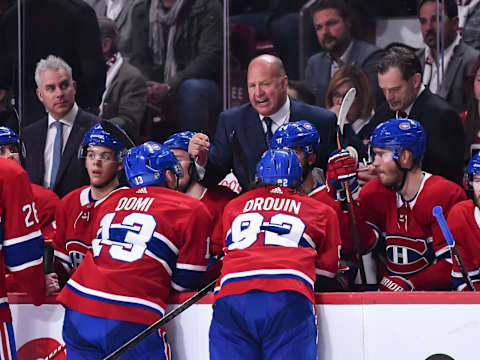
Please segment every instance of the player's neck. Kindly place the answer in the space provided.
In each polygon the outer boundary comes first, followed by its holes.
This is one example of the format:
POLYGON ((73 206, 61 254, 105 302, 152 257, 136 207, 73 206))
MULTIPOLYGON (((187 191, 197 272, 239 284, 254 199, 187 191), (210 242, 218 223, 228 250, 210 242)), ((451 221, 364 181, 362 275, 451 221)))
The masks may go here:
POLYGON ((317 185, 317 182, 312 173, 312 171, 310 171, 303 182, 301 186, 302 191, 306 193, 307 194, 311 192, 317 185))
POLYGON ((185 193, 188 195, 193 197, 197 199, 201 199, 204 193, 205 189, 202 185, 197 182, 193 181, 185 193))
POLYGON ((119 181, 117 177, 116 176, 113 180, 106 185, 102 187, 97 187, 91 186, 91 195, 94 200, 97 201, 102 199, 110 193, 119 186, 119 181))
POLYGON ((410 200, 416 196, 424 178, 424 174, 420 168, 416 168, 409 171, 407 178, 403 187, 399 192, 405 200, 410 200))

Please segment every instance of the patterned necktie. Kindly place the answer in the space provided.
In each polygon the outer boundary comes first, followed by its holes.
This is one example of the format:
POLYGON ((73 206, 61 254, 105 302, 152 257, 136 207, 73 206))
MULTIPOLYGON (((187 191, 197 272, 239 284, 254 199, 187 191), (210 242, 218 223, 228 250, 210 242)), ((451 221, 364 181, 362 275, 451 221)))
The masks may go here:
POLYGON ((53 151, 52 158, 52 167, 50 181, 50 189, 54 190, 53 189, 55 184, 58 171, 62 154, 63 140, 62 141, 63 136, 62 131, 62 123, 59 121, 55 121, 56 135, 54 141, 53 151))
POLYGON ((272 129, 272 124, 273 120, 269 117, 264 117, 263 120, 265 121, 266 125, 266 129, 265 138, 267 146, 268 147, 269 147, 270 141, 273 136, 272 129))

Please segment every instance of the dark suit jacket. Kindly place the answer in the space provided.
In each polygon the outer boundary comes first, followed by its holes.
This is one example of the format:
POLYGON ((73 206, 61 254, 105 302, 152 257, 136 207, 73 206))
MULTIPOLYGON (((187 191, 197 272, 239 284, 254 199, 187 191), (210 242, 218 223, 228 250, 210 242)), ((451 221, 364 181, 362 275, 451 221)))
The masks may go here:
MULTIPOLYGON (((415 120, 419 121, 423 126, 427 136, 427 145, 425 155, 422 164, 422 169, 428 172, 436 175, 440 175, 459 184, 462 184, 463 173, 464 132, 462 123, 455 109, 451 106, 441 97, 433 94, 426 88, 416 100, 408 117, 415 120)), ((395 113, 389 109, 388 104, 386 103, 377 109, 375 115, 369 125, 372 132, 376 125, 382 122, 395 117, 395 113)))
MULTIPOLYGON (((76 103, 82 108, 99 107, 105 87, 106 66, 101 47, 99 27, 94 10, 82 0, 23 0, 24 8, 25 29, 24 34, 23 83, 24 116, 22 120, 22 126, 26 126, 40 119, 45 113, 44 107, 38 99, 35 91, 37 87, 34 78, 37 61, 51 54, 60 57, 72 67, 73 78, 77 83, 76 103)), ((5 15, 0 25, 0 42, 2 50, 0 54, 0 89, 9 89, 17 85, 16 77, 18 48, 17 37, 17 9, 15 4, 5 15)))
MULTIPOLYGON (((89 184, 89 178, 85 168, 83 160, 78 159, 78 150, 85 134, 99 119, 95 116, 79 108, 76 118, 63 152, 55 186, 53 190, 59 197, 63 197, 64 195, 81 186, 89 184)), ((23 139, 27 152, 24 165, 32 183, 43 185, 45 169, 44 158, 44 151, 47 131, 48 117, 45 117, 40 120, 25 128, 23 134, 23 139)))
MULTIPOLYGON (((260 158, 267 148, 264 131, 258 114, 250 103, 224 111, 220 116, 213 145, 208 156, 205 178, 203 182, 206 186, 214 186, 232 169, 244 191, 253 178, 248 179, 240 160, 239 151, 232 146, 232 131, 236 134, 241 147, 245 153, 251 178, 255 174, 256 165, 260 158)), ((308 105, 290 98, 290 121, 307 120, 315 126, 321 137, 321 148, 316 162, 319 166, 325 169, 329 155, 336 147, 336 117, 334 113, 319 107, 308 105)))

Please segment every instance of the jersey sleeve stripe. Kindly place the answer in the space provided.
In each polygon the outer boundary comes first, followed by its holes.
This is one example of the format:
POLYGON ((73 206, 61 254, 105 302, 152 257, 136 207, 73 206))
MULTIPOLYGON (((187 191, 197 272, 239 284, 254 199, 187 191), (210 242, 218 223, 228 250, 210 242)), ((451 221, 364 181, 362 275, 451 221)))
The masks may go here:
POLYGON ((227 282, 233 280, 246 280, 247 278, 262 277, 272 277, 276 278, 283 277, 292 277, 297 278, 304 282, 313 289, 314 281, 304 273, 297 270, 291 269, 262 269, 260 270, 253 270, 228 274, 223 277, 220 282, 220 286, 222 286, 227 282))
POLYGON ((133 297, 118 295, 89 288, 83 286, 71 279, 65 284, 69 289, 82 296, 96 300, 98 300, 113 304, 131 306, 148 309, 163 316, 165 310, 159 305, 153 302, 144 299, 133 297))
MULTIPOLYGON (((28 241, 18 242, 13 245, 11 245, 4 247, 5 263, 9 268, 17 268, 23 264, 27 264, 40 258, 41 259, 43 255, 44 250, 43 243, 43 236, 32 238, 28 241)), ((27 265, 25 268, 30 266, 27 265)))
POLYGON ((206 266, 202 266, 189 264, 181 263, 177 263, 176 265, 177 269, 189 270, 196 271, 202 271, 200 272, 206 271, 207 267, 206 266))
POLYGON ((41 232, 38 230, 33 232, 26 235, 14 238, 7 239, 3 241, 3 246, 6 247, 18 244, 24 242, 25 242, 38 237, 42 237, 41 232))
POLYGON ((179 285, 172 281, 171 284, 172 288, 177 291, 180 292, 184 292, 189 290, 191 289, 185 288, 179 285))
POLYGON ((177 253, 173 252, 169 246, 163 241, 157 238, 154 238, 146 244, 148 250, 151 254, 157 258, 163 259, 168 265, 171 270, 175 269, 175 264, 177 260, 177 253))
POLYGON ((179 251, 179 249, 167 238, 163 235, 157 232, 155 232, 153 236, 167 245, 170 249, 175 255, 178 255, 179 251))
POLYGON ((300 242, 300 244, 301 246, 310 247, 314 249, 316 249, 316 245, 313 241, 312 239, 308 234, 304 233, 300 242), (309 245, 305 246, 306 245, 302 243, 305 242, 309 245))
POLYGON ((39 257, 41 258, 28 262, 27 262, 17 266, 6 266, 9 271, 12 272, 16 272, 24 270, 28 268, 36 266, 42 264, 43 260, 43 257, 39 257))
POLYGON ((180 269, 176 269, 172 277, 172 282, 179 286, 180 286, 186 289, 194 289, 198 287, 202 283, 204 276, 204 271, 199 271, 180 269))
POLYGON ((172 274, 172 270, 168 262, 161 258, 155 255, 155 254, 148 250, 146 250, 144 254, 154 259, 162 264, 166 271, 171 277, 172 274))

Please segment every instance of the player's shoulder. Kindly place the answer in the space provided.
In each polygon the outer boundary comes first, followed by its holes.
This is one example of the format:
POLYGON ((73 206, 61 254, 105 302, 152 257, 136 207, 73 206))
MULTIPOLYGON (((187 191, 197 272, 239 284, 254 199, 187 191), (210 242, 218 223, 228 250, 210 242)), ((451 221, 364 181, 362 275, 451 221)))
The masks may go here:
POLYGON ((370 181, 369 181, 364 185, 362 187, 360 191, 360 195, 361 197, 370 196, 379 196, 377 195, 383 196, 388 195, 393 196, 394 192, 392 189, 388 188, 382 184, 380 178, 376 178, 370 181))
POLYGON ((25 170, 18 164, 14 161, 13 160, 0 158, 0 167, 3 181, 7 181, 14 182, 19 176, 23 177, 27 176, 28 180, 28 176, 25 170))
POLYGON ((469 214, 473 214, 475 210, 475 206, 474 202, 470 199, 468 199, 457 203, 451 208, 448 217, 457 217, 461 216, 465 217, 469 214))
POLYGON ((83 202, 87 201, 88 202, 89 195, 88 194, 90 190, 90 185, 86 185, 84 186, 83 186, 73 190, 65 195, 61 200, 62 204, 69 204, 76 203, 81 204, 82 202, 82 197, 84 200, 83 202))
POLYGON ((460 200, 466 199, 465 192, 462 187, 452 181, 448 180, 441 176, 425 173, 425 176, 428 177, 425 181, 423 189, 425 193, 425 197, 431 198, 437 202, 443 199, 447 199, 456 198, 460 200))
POLYGON ((55 202, 60 201, 60 199, 58 195, 51 190, 40 185, 32 183, 31 185, 32 187, 32 191, 36 199, 41 199, 45 201, 55 202))

